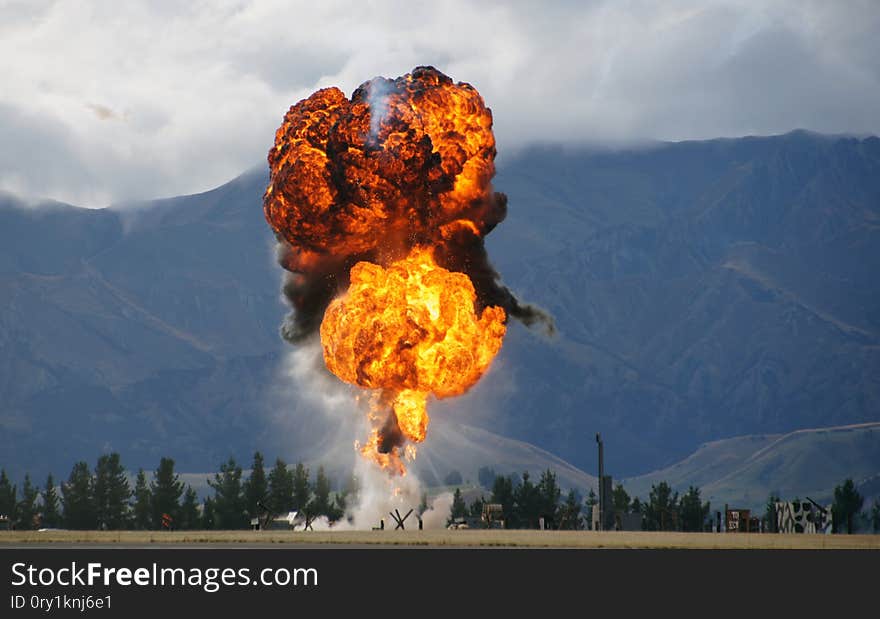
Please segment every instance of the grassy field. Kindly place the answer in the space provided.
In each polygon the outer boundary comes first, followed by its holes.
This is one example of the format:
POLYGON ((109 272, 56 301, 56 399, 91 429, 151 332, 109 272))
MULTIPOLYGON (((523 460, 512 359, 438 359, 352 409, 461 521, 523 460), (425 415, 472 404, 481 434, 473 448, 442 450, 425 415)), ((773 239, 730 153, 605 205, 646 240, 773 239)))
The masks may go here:
POLYGON ((484 530, 385 531, 333 531, 297 532, 275 531, 256 532, 244 531, 177 531, 173 532, 103 531, 21 531, 0 533, 0 545, 39 543, 70 543, 135 545, 144 544, 273 544, 394 545, 442 547, 646 548, 667 549, 848 549, 880 550, 880 535, 808 535, 623 532, 484 530))

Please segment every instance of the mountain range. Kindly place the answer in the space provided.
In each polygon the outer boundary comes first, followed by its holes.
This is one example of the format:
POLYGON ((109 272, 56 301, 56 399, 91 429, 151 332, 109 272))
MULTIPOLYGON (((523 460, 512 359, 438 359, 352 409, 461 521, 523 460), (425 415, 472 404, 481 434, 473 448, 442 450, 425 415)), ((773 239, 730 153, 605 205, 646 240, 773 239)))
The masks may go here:
MULTIPOLYGON (((431 403, 432 416, 472 438, 468 444, 528 445, 579 470, 595 470, 595 432, 603 433, 608 472, 630 480, 673 465, 707 443, 739 436, 781 437, 803 429, 880 422, 880 138, 825 136, 800 131, 778 136, 655 144, 616 149, 535 146, 500 155, 495 187, 509 196, 509 217, 486 238, 491 257, 506 283, 520 296, 547 309, 556 319, 559 334, 550 339, 514 324, 490 373, 465 397, 431 403)), ((219 188, 200 194, 92 210, 59 203, 26 204, 13 196, 0 196, 0 463, 14 474, 66 474, 73 462, 115 449, 129 468, 155 468, 160 456, 174 456, 180 470, 213 470, 231 454, 246 463, 255 449, 292 460, 322 458, 313 451, 334 425, 300 398, 285 372, 291 349, 277 334, 284 312, 272 236, 260 210, 267 169, 261 165, 219 188)), ((484 465, 493 466, 503 450, 486 450, 484 465)), ((868 449, 865 458, 880 473, 877 453, 868 449)))

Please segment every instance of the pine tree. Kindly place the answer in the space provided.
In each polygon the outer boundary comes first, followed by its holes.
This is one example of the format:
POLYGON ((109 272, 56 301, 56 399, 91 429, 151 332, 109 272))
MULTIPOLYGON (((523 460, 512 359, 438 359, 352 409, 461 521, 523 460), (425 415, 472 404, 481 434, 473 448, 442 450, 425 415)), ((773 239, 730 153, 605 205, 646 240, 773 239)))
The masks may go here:
POLYGON ((833 525, 836 531, 840 532, 843 524, 846 523, 846 530, 849 535, 853 532, 853 518, 861 509, 863 505, 864 499, 856 490, 852 479, 848 479, 840 486, 836 486, 834 492, 834 502, 832 506, 833 520, 833 525))
POLYGON ((780 499, 775 493, 771 493, 765 506, 765 511, 764 518, 768 532, 776 532, 777 526, 776 503, 780 501, 780 499))
POLYGON ((541 500, 539 488, 530 481, 530 475, 528 471, 524 471, 521 484, 517 488, 514 494, 517 518, 520 523, 528 528, 537 528, 540 514, 541 504, 541 500))
POLYGON ((32 530, 38 527, 38 519, 39 514, 37 504, 37 500, 39 496, 39 490, 31 482, 29 475, 26 473, 22 489, 22 497, 17 507, 17 528, 21 530, 32 530))
POLYGON ((155 473, 153 481, 150 486, 153 524, 157 527, 162 527, 163 515, 171 516, 171 527, 176 529, 179 518, 180 501, 185 485, 179 480, 179 476, 174 471, 174 460, 170 458, 161 458, 159 466, 155 473))
POLYGON ((320 466, 317 471, 311 512, 314 516, 324 515, 329 517, 331 510, 330 496, 331 486, 330 481, 327 477, 323 466, 320 466))
POLYGON ((698 532, 703 530, 703 524, 710 511, 710 506, 709 502, 701 503, 699 487, 690 486, 687 492, 681 499, 680 508, 682 530, 690 532, 698 532))
POLYGON ((293 508, 302 512, 306 511, 310 501, 311 495, 311 489, 309 479, 309 470, 301 463, 297 463, 293 475, 293 508))
POLYGON ((580 529, 580 523, 581 501, 574 489, 570 489, 566 499, 561 509, 560 524, 560 528, 575 530, 580 529))
POLYGON ((241 529, 248 525, 242 489, 242 470, 231 456, 228 461, 220 466, 220 472, 215 474, 214 480, 208 480, 209 486, 214 489, 215 495, 213 501, 213 506, 215 526, 220 529, 241 529))
POLYGON ((513 482, 511 476, 499 476, 494 479, 491 498, 491 503, 502 505, 502 516, 505 527, 509 528, 516 525, 515 516, 515 499, 514 495, 513 482))
MULTIPOLYGON (((340 491, 336 492, 330 514, 327 516, 332 523, 339 520, 345 516, 350 500, 357 495, 358 489, 357 479, 352 474, 348 479, 340 491)), ((424 513, 420 506, 418 514, 424 513)))
POLYGON ((638 497, 634 497, 631 502, 630 509, 630 513, 641 514, 643 507, 643 505, 638 497))
POLYGON ((97 527, 97 519, 94 501, 94 481, 87 463, 81 460, 74 465, 67 482, 62 484, 63 519, 66 527, 74 530, 93 529, 97 527))
POLYGON ((678 493, 673 493, 667 482, 662 481, 658 484, 652 486, 649 496, 649 500, 645 507, 645 526, 647 530, 653 531, 674 530, 676 526, 678 509, 678 493))
POLYGON ((201 521, 201 528, 205 530, 212 530, 216 528, 216 522, 214 506, 214 502, 211 498, 206 498, 203 503, 203 507, 201 521))
POLYGON ((128 503, 132 493, 125 471, 120 462, 120 457, 117 452, 100 456, 95 469, 94 496, 97 519, 100 527, 112 530, 122 529, 127 525, 128 515, 128 503))
POLYGON ((611 499, 612 503, 612 507, 615 512, 627 513, 629 511, 630 503, 630 498, 628 494, 625 490, 622 484, 618 483, 613 490, 611 499))
POLYGON ((137 476, 133 495, 134 501, 132 511, 134 528, 138 530, 148 530, 154 528, 152 517, 153 510, 152 503, 152 496, 143 469, 140 469, 137 476))
POLYGON ((469 508, 470 516, 477 518, 481 518, 483 513, 483 509, 485 504, 485 496, 481 496, 478 498, 474 499, 469 508))
POLYGON ((244 492, 246 508, 251 517, 259 517, 265 510, 258 505, 265 505, 268 498, 268 485, 264 470, 264 462, 262 454, 257 451, 254 455, 252 469, 249 477, 244 486, 244 492))
POLYGON ((539 510, 539 516, 545 518, 545 526, 548 528, 555 526, 558 518, 559 503, 561 498, 561 490, 558 485, 556 475, 552 470, 548 469, 542 473, 537 487, 540 505, 539 510))
POLYGON ((345 514, 347 507, 347 499, 344 492, 338 492, 334 494, 334 498, 331 504, 327 515, 328 519, 331 523, 340 520, 345 514))
POLYGON ((880 497, 874 499, 870 515, 872 528, 876 534, 880 529, 880 497))
POLYGON ((450 524, 461 518, 465 518, 468 514, 467 506, 459 488, 456 488, 453 497, 453 503, 452 503, 449 521, 450 524))
POLYGON ((292 509, 294 502, 294 483, 292 474, 283 460, 278 458, 268 477, 268 487, 269 499, 268 504, 275 514, 285 514, 292 509))
POLYGON ((54 480, 53 476, 49 473, 42 496, 42 526, 46 528, 58 528, 61 524, 61 517, 59 511, 59 502, 54 480))
POLYGON ((198 507, 198 498, 196 493, 191 486, 187 486, 180 509, 180 520, 178 528, 182 530, 194 530, 200 528, 200 519, 198 507))
POLYGON ((7 476, 5 469, 0 469, 0 516, 8 518, 8 528, 13 528, 16 522, 17 508, 17 490, 16 486, 12 484, 7 476))

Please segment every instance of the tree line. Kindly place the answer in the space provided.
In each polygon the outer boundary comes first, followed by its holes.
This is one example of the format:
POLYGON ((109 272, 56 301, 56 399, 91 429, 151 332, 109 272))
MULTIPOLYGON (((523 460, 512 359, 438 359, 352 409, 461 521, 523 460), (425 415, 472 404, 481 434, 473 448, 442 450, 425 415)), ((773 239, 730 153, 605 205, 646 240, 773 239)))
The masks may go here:
MULTIPOLYGON (((491 497, 479 496, 468 506, 459 487, 455 489, 449 522, 481 517, 485 503, 501 504, 505 528, 539 528, 539 521, 543 518, 545 528, 578 530, 591 528, 593 510, 598 508, 598 499, 592 488, 584 499, 574 490, 569 490, 564 500, 553 470, 545 470, 536 484, 527 471, 520 475, 497 476, 491 468, 482 467, 478 475, 480 485, 491 488, 491 497)), ((709 501, 702 502, 699 487, 691 485, 682 496, 665 481, 652 485, 647 501, 629 495, 621 483, 615 486, 609 499, 609 508, 617 514, 637 514, 642 530, 695 532, 711 530, 711 507, 709 501)), ((855 489, 852 479, 848 479, 842 485, 835 487, 833 508, 835 532, 852 532, 854 519, 859 519, 875 531, 880 531, 880 498, 875 500, 869 513, 861 513, 864 500, 855 489)), ((780 499, 771 495, 765 515, 765 530, 775 531, 775 502, 780 499)), ((449 474, 447 480, 458 479, 460 484, 460 475, 449 474)))
POLYGON ((51 473, 42 487, 35 486, 29 474, 25 475, 20 494, 17 485, 12 483, 4 469, 0 469, 0 516, 8 527, 22 530, 49 528, 120 530, 124 529, 147 530, 164 528, 181 529, 241 529, 249 527, 251 518, 297 510, 313 518, 325 515, 331 523, 344 515, 347 497, 354 488, 351 482, 343 491, 333 493, 331 481, 320 466, 313 479, 308 468, 299 462, 292 469, 279 457, 267 475, 262 454, 256 451, 249 476, 244 479, 242 469, 231 456, 207 482, 213 494, 200 502, 195 490, 181 481, 172 458, 162 457, 157 468, 149 477, 143 469, 139 470, 132 485, 118 453, 100 455, 93 470, 84 460, 74 464, 67 480, 58 484, 51 473))
MULTIPOLYGON (((480 484, 491 487, 491 494, 488 500, 482 495, 467 506, 459 487, 455 489, 449 523, 470 517, 477 518, 482 514, 484 503, 500 504, 505 528, 517 528, 536 529, 543 518, 544 528, 570 530, 590 529, 592 525, 593 510, 598 508, 598 499, 593 489, 583 498, 573 488, 563 497, 555 472, 549 469, 542 473, 536 484, 527 470, 521 475, 496 476, 490 468, 482 467, 478 476, 480 484)), ((665 481, 652 486, 648 501, 643 503, 637 496, 631 499, 622 485, 618 483, 609 499, 609 508, 618 514, 639 514, 642 529, 656 531, 669 530, 702 531, 709 512, 709 502, 701 503, 699 487, 691 486, 681 499, 665 481)))
MULTIPOLYGON (((180 481, 173 459, 162 457, 156 470, 149 475, 141 468, 135 477, 133 487, 118 453, 100 455, 93 470, 84 460, 74 464, 67 480, 58 485, 50 473, 42 487, 36 486, 26 473, 20 492, 0 468, 0 517, 10 529, 54 528, 119 530, 124 529, 247 529, 252 518, 297 511, 311 518, 324 516, 332 523, 343 517, 358 483, 352 478, 336 493, 322 466, 313 477, 301 462, 291 467, 279 457, 267 474, 262 454, 256 451, 248 477, 231 456, 207 482, 213 494, 200 502, 196 490, 180 481)), ((520 475, 497 475, 488 467, 482 467, 477 475, 481 486, 492 488, 488 500, 483 494, 468 506, 459 487, 455 488, 449 521, 481 517, 485 503, 500 504, 505 528, 539 528, 542 519, 546 529, 589 529, 598 500, 592 488, 585 498, 572 488, 564 496, 555 472, 547 468, 534 483, 528 471, 520 475)), ((711 512, 709 502, 702 502, 699 488, 691 485, 681 497, 666 481, 652 485, 647 501, 629 495, 621 484, 615 485, 608 506, 615 514, 636 514, 644 531, 707 531, 711 512)), ((833 507, 835 532, 853 532, 854 522, 880 532, 880 499, 875 500, 869 513, 861 512, 864 502, 850 478, 835 488, 833 507)), ((776 496, 770 495, 764 517, 767 530, 774 531, 776 496)), ((453 470, 444 478, 448 485, 462 484, 461 474, 453 470)), ((423 497, 419 512, 427 511, 427 496, 423 497)))

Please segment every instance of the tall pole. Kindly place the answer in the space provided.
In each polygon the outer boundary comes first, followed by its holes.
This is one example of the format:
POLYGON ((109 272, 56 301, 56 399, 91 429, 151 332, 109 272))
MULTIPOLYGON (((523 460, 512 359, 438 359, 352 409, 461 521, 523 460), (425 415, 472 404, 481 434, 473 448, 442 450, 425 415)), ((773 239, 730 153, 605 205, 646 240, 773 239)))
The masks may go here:
POLYGON ((607 498, 605 495, 604 472, 604 445, 600 434, 597 433, 599 468, 599 482, 600 486, 599 507, 599 529, 604 531, 606 504, 607 498))

